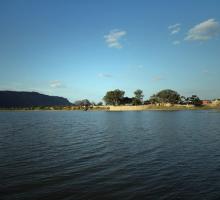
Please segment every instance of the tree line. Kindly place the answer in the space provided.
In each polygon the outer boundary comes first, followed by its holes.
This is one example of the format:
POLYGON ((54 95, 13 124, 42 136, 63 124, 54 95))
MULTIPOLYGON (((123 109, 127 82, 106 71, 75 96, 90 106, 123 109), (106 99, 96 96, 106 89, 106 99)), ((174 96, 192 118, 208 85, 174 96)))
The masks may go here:
POLYGON ((124 97, 125 93, 125 91, 117 89, 116 90, 110 91, 109 90, 103 98, 104 102, 105 100, 106 105, 127 105, 125 104, 139 105, 143 104, 143 100, 144 94, 143 96, 143 91, 139 89, 134 92, 134 97, 130 98, 128 97, 124 97))
POLYGON ((176 104, 186 104, 201 105, 202 103, 198 96, 197 95, 193 95, 190 97, 186 97, 182 96, 177 92, 173 90, 169 89, 162 90, 157 93, 152 95, 148 100, 143 101, 144 96, 143 91, 139 89, 138 88, 135 92, 134 90, 134 96, 130 98, 123 95, 125 95, 125 91, 117 89, 116 90, 110 91, 109 90, 103 98, 104 102, 105 100, 106 105, 126 105, 126 104, 130 105, 159 104, 167 103, 176 104))
MULTIPOLYGON (((169 89, 162 90, 157 93, 152 95, 149 99, 145 100, 144 99, 144 95, 142 90, 140 89, 135 90, 133 94, 135 95, 133 97, 129 97, 125 96, 125 91, 118 89, 114 89, 116 90, 107 91, 103 99, 106 105, 115 105, 113 106, 120 105, 137 105, 158 104, 163 104, 167 103, 174 104, 182 104, 182 105, 186 104, 190 104, 198 106, 202 104, 202 102, 198 96, 197 95, 193 95, 190 97, 186 97, 182 96, 177 92, 173 90, 169 89)), ((79 106, 101 106, 104 104, 101 102, 97 103, 91 102, 87 99, 83 99, 85 100, 80 100, 75 102, 74 105, 79 106)))

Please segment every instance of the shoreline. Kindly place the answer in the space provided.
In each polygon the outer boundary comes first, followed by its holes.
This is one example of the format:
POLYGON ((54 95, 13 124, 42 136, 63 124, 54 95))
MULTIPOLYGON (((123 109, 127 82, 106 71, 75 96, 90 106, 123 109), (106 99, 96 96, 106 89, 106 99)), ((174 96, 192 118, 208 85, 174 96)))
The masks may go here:
POLYGON ((67 107, 55 107, 57 108, 52 107, 38 108, 40 107, 28 108, 0 108, 0 112, 3 111, 107 111, 111 112, 118 111, 172 111, 191 110, 211 110, 215 109, 220 110, 220 105, 205 105, 201 106, 187 105, 168 105, 170 106, 162 105, 151 105, 127 106, 122 105, 120 106, 97 106, 89 107, 88 110, 84 110, 86 109, 82 107, 73 107, 75 106, 67 107))

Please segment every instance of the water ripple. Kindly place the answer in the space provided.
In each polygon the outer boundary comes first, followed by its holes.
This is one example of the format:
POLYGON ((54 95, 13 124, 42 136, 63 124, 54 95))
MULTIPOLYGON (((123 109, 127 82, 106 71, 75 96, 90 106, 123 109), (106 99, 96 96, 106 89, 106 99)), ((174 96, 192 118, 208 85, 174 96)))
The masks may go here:
POLYGON ((79 112, 0 112, 0 161, 0 176, 4 183, 0 187, 1 199, 6 200, 14 199, 19 200, 34 199, 46 200, 50 199, 69 200, 89 200, 118 199, 122 200, 145 199, 217 199, 220 195, 220 128, 219 124, 220 116, 218 112, 214 111, 145 112, 79 112))

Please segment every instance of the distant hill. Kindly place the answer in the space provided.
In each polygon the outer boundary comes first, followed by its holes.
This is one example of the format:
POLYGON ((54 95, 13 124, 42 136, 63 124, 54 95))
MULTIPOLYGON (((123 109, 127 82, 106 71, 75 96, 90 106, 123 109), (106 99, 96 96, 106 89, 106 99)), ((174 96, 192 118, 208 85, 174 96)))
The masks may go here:
POLYGON ((0 107, 3 108, 16 108, 40 106, 67 106, 72 104, 65 98, 56 96, 52 96, 41 94, 37 92, 26 92, 8 91, 0 91, 0 107))

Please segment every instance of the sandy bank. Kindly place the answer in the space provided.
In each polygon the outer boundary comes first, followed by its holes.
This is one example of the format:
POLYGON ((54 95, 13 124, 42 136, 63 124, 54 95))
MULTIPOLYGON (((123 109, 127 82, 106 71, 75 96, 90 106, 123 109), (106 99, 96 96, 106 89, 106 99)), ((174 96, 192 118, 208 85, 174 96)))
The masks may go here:
POLYGON ((109 106, 109 111, 135 111, 152 110, 178 110, 189 109, 193 109, 196 108, 192 105, 180 105, 168 106, 164 106, 148 105, 141 105, 137 106, 109 106))

